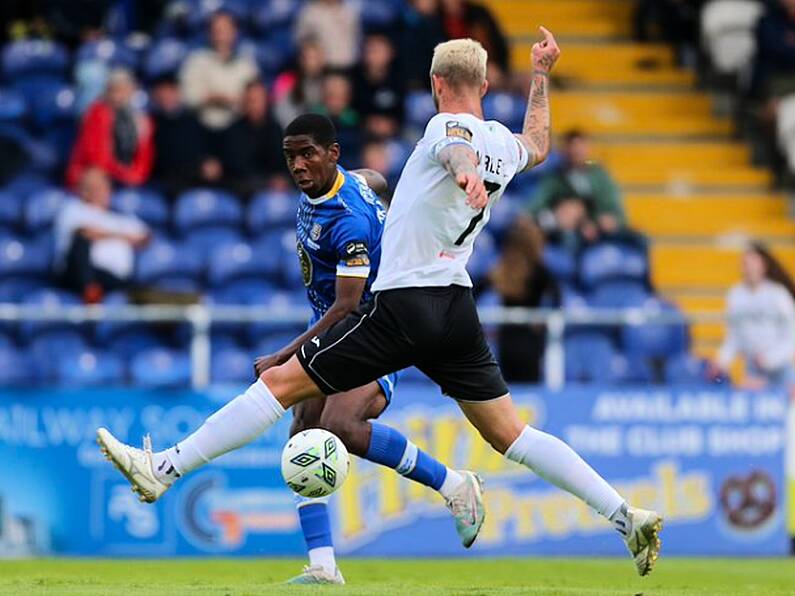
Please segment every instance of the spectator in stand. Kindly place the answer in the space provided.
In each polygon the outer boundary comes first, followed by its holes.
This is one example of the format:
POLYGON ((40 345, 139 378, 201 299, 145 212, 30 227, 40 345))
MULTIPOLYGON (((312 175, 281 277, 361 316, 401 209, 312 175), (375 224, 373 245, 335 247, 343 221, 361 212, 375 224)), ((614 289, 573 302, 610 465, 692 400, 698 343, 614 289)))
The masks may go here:
POLYGON ((578 129, 567 132, 564 138, 563 160, 560 166, 541 179, 539 186, 530 206, 531 213, 538 218, 543 219, 560 207, 564 199, 580 199, 587 208, 589 218, 582 229, 587 240, 595 240, 601 236, 613 236, 625 232, 626 221, 619 189, 606 170, 590 159, 591 147, 587 135, 578 129))
POLYGON ((66 183, 74 188, 82 178, 83 172, 88 168, 99 168, 106 172, 114 182, 125 185, 141 185, 148 181, 152 168, 154 155, 153 126, 150 117, 135 107, 133 101, 137 88, 133 76, 126 70, 118 69, 110 72, 106 92, 102 98, 90 106, 82 120, 76 141, 66 170, 66 183))
POLYGON ((273 85, 274 115, 283 129, 296 117, 308 111, 308 107, 321 105, 323 96, 323 82, 326 64, 323 49, 315 40, 307 39, 302 42, 298 51, 298 58, 295 68, 279 75, 273 85))
POLYGON ((696 53, 700 35, 700 21, 701 9, 706 0, 637 0, 635 9, 634 20, 635 37, 640 41, 648 42, 660 40, 674 45, 679 55, 680 62, 691 63, 696 59, 696 53))
POLYGON ((505 73, 509 73, 511 68, 508 42, 499 25, 487 7, 477 3, 466 0, 442 0, 442 9, 443 21, 446 34, 449 39, 462 38, 471 38, 479 41, 488 52, 489 60, 497 64, 505 73))
POLYGON ((548 243, 566 248, 569 252, 576 255, 588 240, 584 232, 590 225, 588 217, 588 211, 585 201, 579 196, 567 194, 561 194, 550 199, 544 209, 532 210, 531 212, 540 228, 542 229, 548 243))
MULTIPOLYGON (((522 217, 517 220, 509 231, 503 245, 502 253, 497 263, 488 275, 488 282, 500 296, 504 306, 539 307, 543 305, 552 307, 560 305, 560 291, 554 278, 543 263, 544 238, 541 231, 530 218, 522 217)), ((542 378, 541 362, 546 342, 545 325, 499 325, 497 339, 500 367, 508 381, 539 383, 542 378)))
POLYGON ((353 96, 351 80, 343 73, 338 71, 330 71, 324 76, 323 93, 323 105, 315 107, 314 111, 328 116, 334 124, 337 131, 337 138, 343 150, 340 161, 347 168, 354 164, 360 153, 362 138, 360 127, 360 117, 352 105, 353 96))
POLYGON ((270 114, 268 95, 265 85, 258 80, 247 85, 243 100, 243 114, 224 134, 221 154, 227 185, 232 191, 244 197, 249 197, 265 187, 286 190, 290 185, 281 148, 282 130, 270 114))
POLYGON ((296 39, 299 44, 308 39, 315 40, 323 50, 327 65, 334 69, 349 70, 357 63, 360 38, 360 21, 358 13, 350 4, 341 0, 312 0, 304 5, 298 17, 296 27, 296 39))
POLYGON ((363 169, 368 169, 373 170, 379 173, 387 180, 387 193, 391 198, 391 193, 393 192, 399 176, 399 172, 395 172, 391 166, 390 151, 388 144, 384 139, 376 137, 370 137, 363 143, 361 155, 360 164, 363 169))
POLYGON ((407 90, 427 90, 428 76, 434 49, 438 44, 447 40, 439 7, 438 0, 410 0, 406 5, 401 16, 399 28, 399 35, 398 54, 400 62, 401 78, 407 90))
POLYGON ((175 196, 193 186, 212 186, 220 183, 223 172, 221 162, 210 154, 207 135, 199 123, 195 114, 184 105, 179 86, 175 78, 171 76, 165 76, 154 83, 151 92, 155 130, 154 141, 156 150, 154 170, 154 178, 170 196, 175 196))
POLYGON ((110 212, 111 182, 103 170, 93 167, 82 171, 79 187, 80 199, 67 201, 56 216, 55 227, 56 273, 65 287, 81 294, 87 303, 99 302, 105 292, 127 288, 133 273, 135 251, 147 243, 150 236, 145 224, 133 216, 110 212))
POLYGON ((217 12, 211 19, 209 25, 210 48, 194 50, 187 58, 181 69, 180 76, 184 99, 188 106, 196 110, 203 126, 214 132, 221 131, 231 125, 239 113, 243 94, 247 84, 258 78, 258 70, 255 60, 236 51, 238 32, 236 23, 233 16, 224 12, 217 12))
POLYGON ((777 98, 795 91, 795 0, 778 0, 768 5, 766 13, 757 24, 756 37, 757 43, 751 87, 751 95, 758 99, 777 98))
POLYGON ((742 255, 742 281, 730 290, 727 297, 728 328, 726 338, 711 369, 712 376, 725 374, 738 354, 744 358, 746 365, 746 387, 756 389, 770 386, 789 389, 790 393, 795 396, 795 299, 795 285, 786 271, 765 246, 754 242, 742 255))
POLYGON ((356 109, 363 118, 367 133, 384 137, 396 137, 399 133, 403 118, 403 85, 395 61, 395 50, 391 40, 386 34, 378 32, 366 35, 363 51, 362 63, 357 70, 354 80, 354 104, 356 109))

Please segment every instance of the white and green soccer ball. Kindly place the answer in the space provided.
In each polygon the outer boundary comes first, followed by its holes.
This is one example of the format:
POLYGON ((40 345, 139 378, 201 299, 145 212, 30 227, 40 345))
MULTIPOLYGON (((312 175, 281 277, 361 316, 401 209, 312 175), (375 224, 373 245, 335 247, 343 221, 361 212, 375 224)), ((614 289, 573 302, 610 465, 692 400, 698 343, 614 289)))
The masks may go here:
POLYGON ((322 497, 332 494, 344 483, 350 469, 350 459, 347 449, 339 438, 326 430, 316 428, 300 432, 289 439, 282 453, 281 470, 286 484, 299 495, 310 498, 322 497))

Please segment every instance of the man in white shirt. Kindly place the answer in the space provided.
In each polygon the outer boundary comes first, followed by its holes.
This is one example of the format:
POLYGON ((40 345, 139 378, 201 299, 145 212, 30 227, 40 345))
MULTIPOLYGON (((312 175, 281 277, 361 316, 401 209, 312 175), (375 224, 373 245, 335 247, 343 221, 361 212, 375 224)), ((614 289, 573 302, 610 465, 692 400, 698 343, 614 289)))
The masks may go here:
POLYGON ((111 184, 107 175, 99 168, 88 168, 82 175, 79 186, 80 198, 67 200, 55 218, 55 263, 56 271, 66 287, 80 293, 89 302, 97 301, 104 292, 125 287, 133 273, 136 250, 149 241, 149 231, 146 225, 136 217, 110 211, 111 184))
POLYGON ((522 422, 480 326, 466 268, 475 237, 488 221, 492 205, 515 174, 546 159, 550 146, 549 73, 560 52, 552 34, 542 28, 544 40, 532 46, 533 76, 523 132, 515 136, 498 122, 483 120, 481 101, 487 90, 485 49, 473 40, 455 40, 437 45, 431 67, 432 88, 439 114, 432 118, 403 170, 388 213, 382 243, 382 263, 373 286, 374 302, 308 341, 287 363, 263 371, 256 383, 209 418, 201 428, 169 450, 153 453, 120 444, 106 429, 98 429, 98 440, 105 454, 118 466, 144 501, 153 502, 180 476, 254 439, 283 415, 285 409, 306 399, 353 389, 408 366, 416 365, 456 401, 470 422, 497 451, 586 502, 611 522, 624 539, 641 575, 649 574, 659 553, 662 518, 656 513, 633 508, 565 443, 522 422), (175 470, 171 476, 158 472, 159 468, 175 470))

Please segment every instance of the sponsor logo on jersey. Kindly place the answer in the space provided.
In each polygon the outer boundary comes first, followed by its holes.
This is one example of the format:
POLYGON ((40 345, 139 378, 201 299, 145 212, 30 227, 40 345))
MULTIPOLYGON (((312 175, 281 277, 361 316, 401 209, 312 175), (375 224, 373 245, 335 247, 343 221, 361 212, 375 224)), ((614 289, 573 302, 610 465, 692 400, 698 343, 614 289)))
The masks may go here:
POLYGON ((345 255, 344 262, 346 266, 350 267, 369 266, 370 264, 368 249, 367 244, 363 242, 355 241, 347 244, 344 249, 345 255))
POLYGON ((446 124, 446 136, 451 137, 458 137, 470 142, 472 141, 473 133, 459 121, 448 121, 446 124))
POLYGON ((301 269, 303 283, 307 288, 311 285, 313 274, 313 265, 310 256, 300 240, 297 243, 297 252, 301 269))
POLYGON ((318 223, 314 223, 310 231, 310 238, 315 241, 319 240, 322 232, 322 226, 318 223))

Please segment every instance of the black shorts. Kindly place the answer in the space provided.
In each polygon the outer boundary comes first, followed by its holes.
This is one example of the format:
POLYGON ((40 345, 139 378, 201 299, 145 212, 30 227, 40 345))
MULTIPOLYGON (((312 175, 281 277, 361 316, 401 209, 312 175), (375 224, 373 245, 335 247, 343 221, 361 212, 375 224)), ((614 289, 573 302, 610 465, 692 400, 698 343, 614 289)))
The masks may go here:
POLYGON ((487 401, 508 394, 508 388, 483 334, 471 290, 460 286, 390 289, 376 293, 372 303, 347 317, 302 346, 297 355, 305 371, 325 394, 334 394, 365 385, 389 373, 414 365, 441 387, 442 392, 460 401, 487 401))

